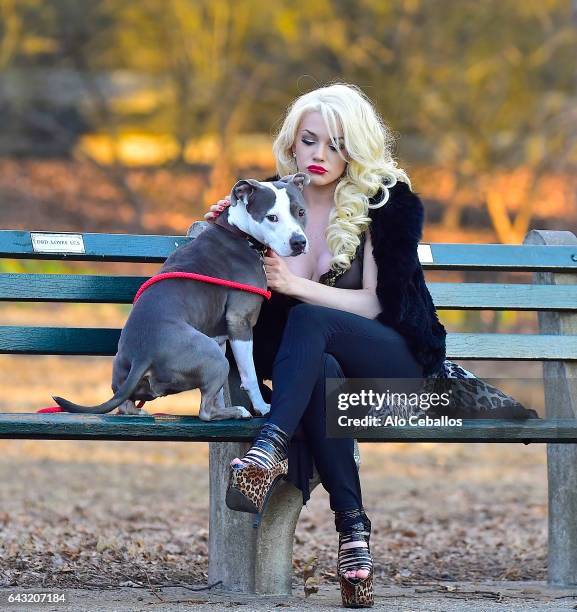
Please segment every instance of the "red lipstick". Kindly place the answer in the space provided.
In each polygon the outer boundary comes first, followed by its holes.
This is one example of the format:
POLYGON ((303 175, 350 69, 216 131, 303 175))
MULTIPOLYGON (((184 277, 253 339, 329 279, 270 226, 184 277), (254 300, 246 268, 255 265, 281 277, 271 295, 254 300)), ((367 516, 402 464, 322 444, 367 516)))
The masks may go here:
POLYGON ((315 165, 311 165, 306 168, 312 173, 319 174, 323 174, 327 172, 327 171, 324 167, 315 165))

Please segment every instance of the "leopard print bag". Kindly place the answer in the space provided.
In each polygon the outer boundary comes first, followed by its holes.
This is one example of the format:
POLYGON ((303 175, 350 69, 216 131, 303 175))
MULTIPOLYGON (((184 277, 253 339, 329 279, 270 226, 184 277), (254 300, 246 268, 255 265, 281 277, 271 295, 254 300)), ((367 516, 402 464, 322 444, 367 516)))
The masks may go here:
POLYGON ((378 416, 384 418, 390 416, 403 418, 407 419, 412 416, 423 417, 427 415, 434 418, 445 416, 451 418, 474 419, 517 419, 540 418, 535 410, 526 408, 514 398, 483 380, 454 362, 445 360, 440 371, 424 379, 419 393, 440 393, 450 392, 450 402, 448 406, 431 406, 426 410, 398 397, 376 411, 373 406, 369 411, 369 415, 378 416))
POLYGON ((501 390, 484 381, 454 362, 445 359, 442 369, 437 373, 424 380, 423 391, 440 393, 444 391, 451 391, 451 397, 450 404, 445 407, 439 406, 429 409, 426 413, 432 416, 448 416, 452 418, 477 419, 517 419, 540 418, 535 410, 526 408, 518 401, 501 390))

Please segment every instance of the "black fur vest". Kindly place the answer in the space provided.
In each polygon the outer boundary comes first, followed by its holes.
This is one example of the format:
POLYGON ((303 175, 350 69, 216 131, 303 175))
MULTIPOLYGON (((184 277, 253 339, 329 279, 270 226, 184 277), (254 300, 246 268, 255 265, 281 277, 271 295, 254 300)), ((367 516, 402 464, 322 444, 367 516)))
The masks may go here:
MULTIPOLYGON (((446 356, 446 330, 439 320, 431 297, 425 282, 423 271, 418 258, 417 247, 422 235, 424 211, 420 198, 403 182, 398 182, 389 191, 391 196, 384 206, 368 211, 372 222, 369 226, 374 256, 378 270, 376 293, 383 311, 376 318, 384 324, 392 327, 404 336, 412 353, 423 367, 423 375, 428 376, 441 368, 446 356)), ((383 193, 381 189, 369 202, 373 204, 382 201, 383 193)))

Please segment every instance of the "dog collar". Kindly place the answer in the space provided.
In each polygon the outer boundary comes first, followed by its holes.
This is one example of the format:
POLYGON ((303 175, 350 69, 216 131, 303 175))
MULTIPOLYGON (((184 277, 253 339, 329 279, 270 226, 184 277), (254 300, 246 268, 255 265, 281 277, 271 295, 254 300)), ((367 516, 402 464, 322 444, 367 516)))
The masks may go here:
POLYGON ((268 247, 255 239, 251 236, 246 235, 246 239, 252 249, 256 250, 261 258, 265 258, 264 257, 268 248, 268 247))
POLYGON ((222 213, 213 224, 214 225, 231 233, 241 238, 244 238, 248 243, 251 249, 256 250, 262 260, 268 248, 268 247, 245 232, 230 224, 226 218, 224 217, 225 213, 222 213))

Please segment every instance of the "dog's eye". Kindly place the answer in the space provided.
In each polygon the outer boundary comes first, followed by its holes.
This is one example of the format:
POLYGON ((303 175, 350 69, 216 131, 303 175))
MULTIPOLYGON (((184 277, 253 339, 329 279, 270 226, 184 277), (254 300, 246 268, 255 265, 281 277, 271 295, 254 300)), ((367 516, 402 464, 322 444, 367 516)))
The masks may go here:
POLYGON ((276 215, 272 214, 266 216, 266 219, 272 222, 278 222, 278 218, 276 215))
POLYGON ((303 209, 299 209, 298 213, 299 217, 303 217, 305 214, 305 210, 303 209))

